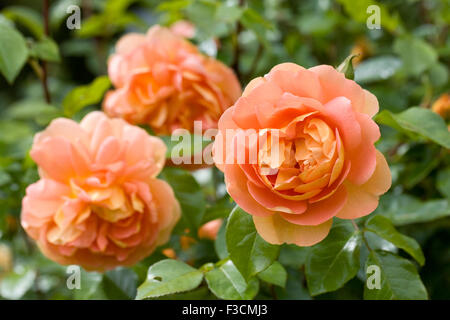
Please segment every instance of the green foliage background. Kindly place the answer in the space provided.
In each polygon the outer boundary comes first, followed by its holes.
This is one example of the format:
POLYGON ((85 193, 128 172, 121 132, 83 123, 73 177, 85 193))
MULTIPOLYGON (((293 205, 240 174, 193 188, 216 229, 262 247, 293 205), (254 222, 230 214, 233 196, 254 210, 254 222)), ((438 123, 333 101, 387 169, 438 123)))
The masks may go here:
POLYGON ((450 137, 445 120, 428 109, 440 95, 449 91, 450 38, 449 34, 450 4, 449 0, 319 0, 253 0, 239 1, 187 0, 162 1, 146 0, 51 0, 49 14, 49 37, 45 32, 41 1, 21 0, 8 1, 0 0, 0 172, 0 263, 11 252, 14 267, 0 266, 0 299, 15 299, 167 299, 450 299, 450 137), (393 174, 393 187, 382 199, 375 213, 354 223, 336 220, 329 236, 321 243, 308 249, 289 245, 273 246, 266 243, 257 235, 250 217, 234 205, 225 192, 222 175, 216 168, 193 174, 180 169, 165 169, 161 176, 172 185, 183 209, 183 216, 169 243, 132 268, 120 268, 103 274, 82 272, 81 290, 68 290, 66 268, 44 258, 20 227, 20 207, 25 187, 38 179, 36 167, 28 155, 34 133, 43 129, 53 118, 63 116, 78 120, 89 111, 98 109, 104 93, 110 86, 106 73, 106 61, 117 39, 124 33, 133 31, 144 32, 153 24, 169 25, 180 19, 192 21, 198 30, 193 40, 205 53, 215 56, 236 70, 243 85, 256 76, 263 75, 278 63, 290 61, 306 67, 322 64, 337 66, 358 47, 363 59, 355 68, 355 81, 378 96, 381 111, 376 117, 383 135, 377 146, 386 156, 393 174), (197 230, 202 224, 217 218, 226 219, 215 241, 198 239, 197 230), (368 290, 366 286, 366 265, 378 265, 382 271, 381 290, 368 290), (73 4, 81 6, 82 26, 78 31, 66 28, 67 7, 73 4), (374 4, 380 7, 382 29, 367 29, 367 7, 374 4), (41 83, 46 62, 50 102, 46 102, 41 83), (174 248, 178 260, 169 259, 161 253, 166 248, 174 248), (190 247, 181 246, 180 239, 187 236, 194 239, 190 247))

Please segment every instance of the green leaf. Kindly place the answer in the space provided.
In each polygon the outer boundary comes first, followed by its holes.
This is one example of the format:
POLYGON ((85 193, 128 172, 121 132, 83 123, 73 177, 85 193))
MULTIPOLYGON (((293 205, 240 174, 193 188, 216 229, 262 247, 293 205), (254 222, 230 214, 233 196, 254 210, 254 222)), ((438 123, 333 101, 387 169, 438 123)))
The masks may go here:
POLYGON ((231 259, 236 267, 246 280, 264 270, 272 264, 278 256, 279 250, 279 246, 273 245, 268 243, 259 236, 253 222, 252 216, 247 213, 237 206, 236 206, 229 216, 226 231, 226 238, 227 248, 231 259))
POLYGON ((400 113, 394 114, 387 110, 384 110, 375 117, 376 121, 382 124, 390 126, 400 131, 411 134, 411 133, 416 134, 429 139, 438 144, 450 150, 450 133, 448 130, 444 120, 438 115, 430 110, 418 107, 412 107, 400 113))
POLYGON ((170 294, 177 293, 194 289, 199 286, 203 278, 202 272, 180 261, 168 259, 157 262, 148 269, 147 278, 144 283, 139 286, 137 290, 137 295, 136 299, 140 300, 147 298, 152 298, 170 294))
POLYGON ((137 279, 138 281, 137 275, 134 271, 124 268, 117 268, 117 269, 109 271, 104 274, 103 280, 103 284, 104 290, 108 298, 114 300, 135 299, 137 290, 136 287, 137 279))
POLYGON ((2 277, 0 283, 0 294, 3 298, 16 300, 21 298, 30 290, 34 283, 36 276, 36 271, 27 267, 23 267, 16 271, 12 271, 3 276, 2 277))
POLYGON ((369 266, 374 265, 378 266, 380 269, 380 289, 375 288, 371 289, 366 285, 364 289, 364 299, 369 300, 421 300, 429 298, 427 292, 414 265, 408 260, 400 257, 388 252, 380 251, 373 251, 369 256, 366 265, 366 271, 369 266))
POLYGON ((192 233, 196 234, 197 230, 201 224, 205 210, 206 202, 205 197, 200 186, 190 173, 188 171, 177 168, 172 168, 166 167, 163 171, 161 177, 169 183, 173 189, 176 197, 180 204, 182 211, 182 216, 180 220, 181 226, 183 228, 189 228, 192 233))
POLYGON ((276 261, 266 269, 258 274, 259 278, 264 281, 284 288, 286 284, 287 277, 287 273, 285 269, 279 262, 276 261))
POLYGON ((30 49, 30 55, 39 59, 47 61, 55 62, 59 62, 60 58, 59 49, 56 43, 50 38, 44 37, 43 39, 37 42, 32 42, 30 49))
POLYGON ((312 296, 336 290, 340 288, 357 274, 359 267, 359 253, 362 239, 360 231, 355 231, 350 221, 336 221, 327 238, 318 244, 311 248, 305 270, 309 291, 312 296))
POLYGON ((379 215, 375 215, 368 219, 365 224, 366 229, 373 232, 379 236, 390 242, 399 248, 404 250, 407 252, 422 266, 425 262, 425 258, 421 249, 419 245, 415 239, 409 237, 402 234, 398 232, 392 224, 389 219, 384 216, 379 215))
POLYGON ((249 300, 255 297, 259 289, 259 281, 255 278, 251 278, 247 283, 231 260, 229 260, 219 267, 208 272, 205 276, 209 288, 218 298, 229 300, 249 300))
POLYGON ((71 117, 84 108, 88 106, 96 104, 100 102, 104 94, 111 85, 109 78, 106 76, 99 76, 92 82, 90 84, 77 87, 71 91, 66 96, 63 101, 63 107, 64 113, 67 117, 71 117))
POLYGON ((343 73, 347 79, 349 79, 353 80, 355 76, 354 71, 353 63, 352 60, 359 55, 351 54, 336 68, 337 71, 343 73))
POLYGON ((381 56, 370 58, 361 62, 355 69, 355 81, 359 83, 370 83, 378 81, 386 80, 393 76, 402 65, 402 61, 398 58, 393 56, 385 55, 386 56, 381 56))
POLYGON ((294 268, 299 268, 306 264, 310 250, 310 247, 300 247, 296 245, 290 244, 285 244, 281 247, 278 261, 282 264, 294 268))
POLYGON ((214 244, 214 246, 216 253, 220 259, 224 259, 228 257, 229 255, 226 242, 226 230, 227 220, 224 220, 219 230, 216 238, 214 244))
POLYGON ((418 223, 430 222, 441 218, 450 216, 450 208, 446 199, 422 201, 409 195, 404 194, 398 195, 388 194, 383 196, 377 211, 387 217, 396 226, 400 226, 418 223))
POLYGON ((13 28, 9 27, 3 24, 0 29, 0 71, 4 76, 8 82, 8 83, 12 84, 14 80, 17 76, 24 65, 28 57, 28 50, 25 39, 18 31, 13 28))
POLYGON ((393 49, 401 58, 403 62, 403 67, 404 72, 408 75, 416 76, 420 75, 436 63, 438 56, 436 52, 433 47, 421 39, 410 36, 404 36, 406 37, 397 38, 394 43, 393 49))
POLYGON ((28 7, 22 6, 10 6, 6 8, 1 12, 5 15, 4 16, 29 30, 37 39, 41 39, 44 35, 44 29, 42 19, 40 13, 28 7))

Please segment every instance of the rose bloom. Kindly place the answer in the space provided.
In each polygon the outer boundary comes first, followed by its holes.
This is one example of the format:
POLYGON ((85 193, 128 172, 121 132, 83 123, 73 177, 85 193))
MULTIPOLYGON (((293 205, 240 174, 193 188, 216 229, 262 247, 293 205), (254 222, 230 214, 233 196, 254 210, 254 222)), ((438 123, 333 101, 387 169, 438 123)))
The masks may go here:
POLYGON ((450 95, 446 93, 444 93, 434 102, 431 108, 433 112, 437 113, 438 114, 445 120, 450 119, 450 95))
POLYGON ((132 265, 152 252, 158 246, 168 241, 171 231, 180 216, 179 205, 170 186, 165 182, 156 178, 164 164, 166 148, 161 139, 148 135, 143 129, 127 124, 123 119, 110 119, 101 112, 91 112, 79 124, 69 119, 60 118, 51 122, 47 129, 36 135, 30 154, 39 167, 40 180, 27 188, 22 204, 22 225, 30 237, 34 239, 44 254, 51 259, 61 264, 78 264, 89 270, 105 271, 120 265, 132 265))
POLYGON ((330 66, 322 65, 307 69, 292 63, 276 65, 266 76, 254 79, 247 86, 241 98, 223 114, 219 122, 219 132, 214 145, 215 164, 224 172, 227 191, 241 208, 252 215, 258 233, 268 242, 273 244, 292 243, 301 246, 309 246, 319 242, 327 236, 334 218, 353 219, 367 215, 376 209, 379 196, 387 191, 391 184, 390 170, 384 156, 373 146, 380 136, 379 128, 371 118, 378 112, 378 103, 376 97, 330 66), (271 136, 268 129, 277 129, 279 137, 279 158, 269 157, 271 136), (247 136, 242 130, 255 129, 259 137, 266 136, 262 144, 260 137, 257 143, 243 143, 247 136), (246 160, 241 163, 235 159, 243 147, 246 160), (257 154, 257 161, 249 162, 250 154, 257 154))
POLYGON ((112 116, 119 116, 134 124, 147 124, 158 134, 170 134, 174 129, 181 128, 192 130, 194 120, 202 121, 203 129, 216 128, 217 122, 224 110, 232 105, 241 94, 241 87, 233 71, 221 62, 201 54, 195 46, 180 36, 165 28, 156 25, 148 30, 147 34, 130 33, 122 37, 116 45, 116 53, 111 56, 108 63, 108 70, 109 76, 116 89, 107 93, 103 105, 105 112, 112 116))

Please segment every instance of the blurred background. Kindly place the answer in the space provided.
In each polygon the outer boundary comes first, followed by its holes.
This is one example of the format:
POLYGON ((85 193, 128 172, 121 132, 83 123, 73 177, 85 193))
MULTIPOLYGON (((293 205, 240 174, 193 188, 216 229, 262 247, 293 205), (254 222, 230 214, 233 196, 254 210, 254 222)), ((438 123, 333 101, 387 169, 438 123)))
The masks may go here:
MULTIPOLYGON (((354 54, 355 81, 376 95, 382 110, 398 113, 415 106, 432 110, 448 125, 450 118, 449 75, 450 53, 450 1, 446 0, 263 0, 227 1, 195 0, 154 1, 150 0, 50 0, 48 10, 48 20, 44 19, 44 1, 26 0, 0 0, 0 30, 4 25, 14 26, 24 37, 30 54, 17 71, 9 69, 2 57, 12 50, 8 42, 0 37, 0 69, 9 71, 8 76, 0 76, 0 297, 4 299, 96 299, 133 298, 136 287, 142 280, 150 263, 164 257, 164 249, 170 248, 178 258, 198 266, 205 262, 218 260, 217 241, 175 234, 170 243, 133 268, 119 269, 105 274, 85 273, 82 290, 69 290, 66 285, 66 269, 43 257, 26 236, 20 225, 21 200, 26 186, 38 179, 37 170, 28 153, 34 133, 41 130, 55 117, 66 116, 79 119, 88 112, 99 108, 104 93, 110 85, 107 79, 107 60, 120 36, 128 32, 145 32, 153 24, 161 24, 182 32, 207 55, 213 56, 234 68, 243 86, 256 76, 263 75, 280 62, 293 62, 306 67, 322 64, 337 66, 350 54, 354 54), (69 18, 77 11, 67 11, 72 4, 80 8, 81 28, 68 29, 69 18), (377 5, 380 13, 379 27, 377 21, 367 9, 371 5, 377 5), (128 280, 130 284, 126 289, 120 285, 121 276, 128 280)), ((381 125, 382 136, 377 146, 387 157, 393 176, 393 186, 388 194, 383 196, 377 212, 387 216, 404 233, 416 239, 424 251, 427 263, 419 271, 431 299, 450 299, 450 158, 449 149, 401 128, 381 125)), ((310 299, 304 283, 301 261, 304 251, 286 245, 282 250, 280 260, 288 271, 288 288, 277 296, 287 299, 310 299)), ((365 274, 362 269, 359 275, 337 291, 316 297, 332 299, 361 299, 365 274)), ((194 173, 201 191, 208 200, 212 192, 216 196, 217 184, 211 185, 210 171, 203 174, 194 173)), ((222 192, 222 208, 208 207, 211 219, 224 216, 230 209, 222 192)), ((386 250, 399 250, 386 241, 373 238, 372 246, 386 250)), ((392 124, 388 118, 389 113, 384 113, 375 119, 382 124, 392 124)), ((262 290, 257 299, 270 297, 262 290)), ((197 298, 212 298, 204 291, 197 298)), ((20 52, 13 51, 20 61, 20 52)))

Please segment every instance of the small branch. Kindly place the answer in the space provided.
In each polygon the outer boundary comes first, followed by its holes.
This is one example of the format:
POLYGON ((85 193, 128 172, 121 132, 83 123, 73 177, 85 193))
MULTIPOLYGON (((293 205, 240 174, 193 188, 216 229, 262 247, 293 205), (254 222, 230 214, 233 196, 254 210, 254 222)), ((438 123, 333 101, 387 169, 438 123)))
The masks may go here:
MULTIPOLYGON (((45 99, 47 103, 51 103, 51 98, 50 93, 48 87, 47 74, 48 76, 47 63, 46 61, 42 61, 42 74, 41 81, 45 98, 45 99)), ((46 36, 50 35, 49 34, 49 0, 43 0, 43 9, 44 27, 44 31, 46 36)))

